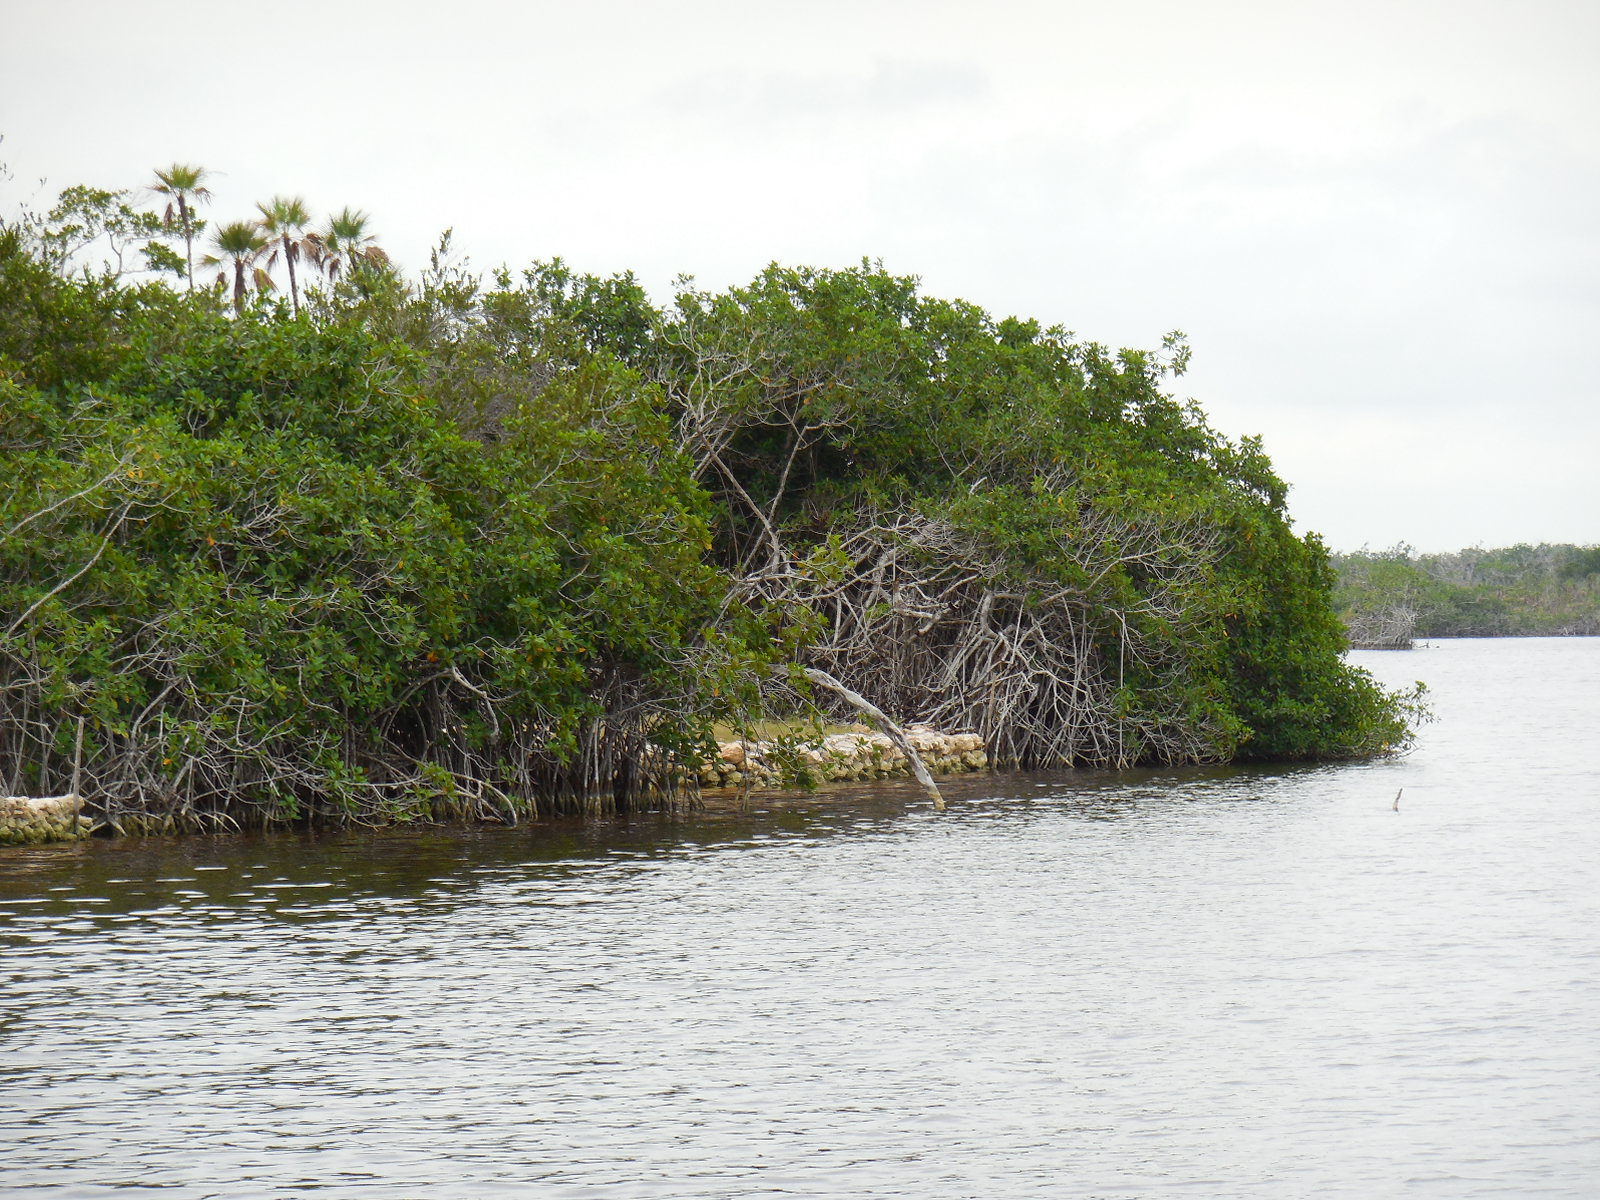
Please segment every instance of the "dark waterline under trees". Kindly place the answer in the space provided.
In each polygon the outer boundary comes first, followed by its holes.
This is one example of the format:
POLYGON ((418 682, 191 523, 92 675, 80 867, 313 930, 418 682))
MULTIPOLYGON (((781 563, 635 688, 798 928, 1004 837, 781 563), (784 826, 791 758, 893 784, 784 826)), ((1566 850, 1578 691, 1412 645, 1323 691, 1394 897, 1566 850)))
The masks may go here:
POLYGON ((631 277, 582 276, 558 261, 484 281, 452 266, 445 246, 419 279, 406 280, 376 248, 364 224, 307 236, 301 201, 274 201, 274 240, 258 232, 217 291, 185 288, 194 211, 152 231, 118 193, 82 192, 78 208, 158 239, 147 256, 181 286, 73 265, 60 212, 0 229, 0 786, 13 793, 66 790, 80 728, 82 790, 102 819, 121 827, 197 827, 309 817, 370 822, 634 806, 682 796, 683 764, 708 751, 712 728, 807 713, 834 716, 802 670, 822 668, 899 719, 979 731, 1002 766, 1356 758, 1406 743, 1408 704, 1344 663, 1327 553, 1288 526, 1284 488, 1256 441, 1230 442, 1162 390, 1188 357, 1178 336, 1154 352, 1112 352, 1064 332, 932 297, 873 263, 838 271, 772 266, 746 287, 708 293, 688 284, 657 307, 631 277), (261 256, 302 264, 289 301, 270 297, 261 256))

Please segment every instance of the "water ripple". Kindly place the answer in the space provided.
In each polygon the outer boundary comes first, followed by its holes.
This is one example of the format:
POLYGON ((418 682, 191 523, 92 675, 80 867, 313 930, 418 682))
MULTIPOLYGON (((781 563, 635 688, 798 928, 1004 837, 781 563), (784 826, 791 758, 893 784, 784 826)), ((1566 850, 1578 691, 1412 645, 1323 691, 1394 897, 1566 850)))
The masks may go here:
POLYGON ((937 819, 903 786, 763 803, 759 811, 526 830, 108 844, 8 852, 0 860, 0 1108, 6 1193, 74 1196, 625 1197, 1591 1196, 1600 1171, 1599 868, 1584 738, 1600 722, 1592 687, 1600 643, 1471 643, 1367 661, 1381 671, 1428 674, 1446 718, 1410 761, 1331 768, 1048 775, 952 783, 952 812, 937 819))

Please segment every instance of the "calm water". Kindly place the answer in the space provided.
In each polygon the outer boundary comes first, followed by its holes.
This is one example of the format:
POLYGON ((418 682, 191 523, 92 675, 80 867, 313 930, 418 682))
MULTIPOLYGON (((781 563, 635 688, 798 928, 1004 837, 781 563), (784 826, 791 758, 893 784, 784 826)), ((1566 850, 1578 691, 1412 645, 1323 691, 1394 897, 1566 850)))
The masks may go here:
POLYGON ((1440 718, 1406 761, 1321 769, 1022 776, 955 785, 944 818, 900 787, 855 790, 734 814, 529 831, 117 844, 0 853, 0 1193, 32 1196, 671 1197, 1572 1196, 1600 1195, 1600 639, 1443 642, 1409 654, 1357 656, 1388 681, 1428 680, 1440 718))

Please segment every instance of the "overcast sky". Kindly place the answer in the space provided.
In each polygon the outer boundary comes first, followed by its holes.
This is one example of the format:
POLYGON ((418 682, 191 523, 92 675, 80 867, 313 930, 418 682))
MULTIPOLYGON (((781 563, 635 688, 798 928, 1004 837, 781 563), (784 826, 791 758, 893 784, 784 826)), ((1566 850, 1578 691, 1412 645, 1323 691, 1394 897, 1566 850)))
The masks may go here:
POLYGON ((174 160, 212 170, 215 219, 239 218, 274 193, 302 194, 322 213, 349 204, 369 210, 386 249, 413 268, 445 226, 478 268, 560 255, 583 271, 635 270, 659 299, 680 272, 714 288, 748 280, 769 261, 845 267, 868 255, 941 295, 1065 327, 1111 346, 1152 346, 1171 328, 1190 334, 1195 364, 1175 386, 1228 435, 1260 434, 1291 491, 1295 522, 1343 550, 1408 542, 1425 551, 1529 541, 1600 542, 1600 395, 1600 4, 1594 0, 1266 2, 849 0, 544 3, 282 0, 275 4, 155 0, 0 0, 0 158, 12 171, 0 208, 39 203, 71 183, 137 187, 174 160))

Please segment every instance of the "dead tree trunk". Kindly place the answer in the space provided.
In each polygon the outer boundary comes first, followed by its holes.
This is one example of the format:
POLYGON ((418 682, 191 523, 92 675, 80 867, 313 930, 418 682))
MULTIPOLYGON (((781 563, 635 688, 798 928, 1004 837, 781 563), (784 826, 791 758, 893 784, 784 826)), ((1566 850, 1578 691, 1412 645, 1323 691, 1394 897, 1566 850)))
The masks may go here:
POLYGON ((858 693, 848 688, 826 672, 813 668, 805 668, 804 673, 811 682, 832 691, 871 719, 906 756, 916 779, 933 801, 935 811, 946 811, 946 804, 937 785, 922 759, 901 728, 884 713, 858 693))

